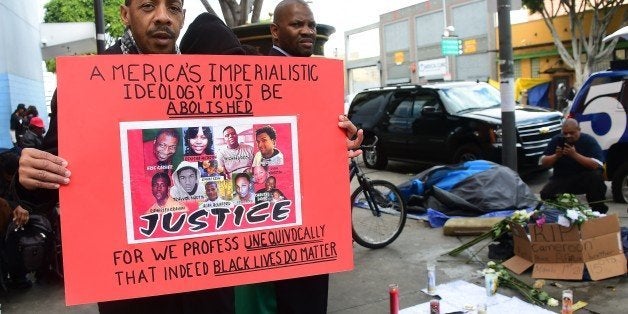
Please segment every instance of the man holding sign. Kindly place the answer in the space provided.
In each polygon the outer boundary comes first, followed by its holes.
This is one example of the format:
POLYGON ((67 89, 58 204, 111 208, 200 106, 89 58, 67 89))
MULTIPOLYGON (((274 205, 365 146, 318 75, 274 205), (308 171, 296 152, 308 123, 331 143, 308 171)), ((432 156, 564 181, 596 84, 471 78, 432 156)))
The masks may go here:
MULTIPOLYGON (((125 0, 120 10, 121 18, 127 28, 122 38, 113 46, 106 50, 105 54, 179 54, 176 42, 184 21, 185 11, 183 7, 183 0, 154 0, 149 2, 141 0, 125 0)), ((22 152, 18 173, 14 180, 12 195, 22 206, 30 211, 49 212, 58 201, 58 191, 59 187, 70 183, 70 172, 67 168, 68 161, 55 155, 57 151, 57 98, 56 92, 51 103, 52 109, 50 129, 45 138, 42 150, 26 148, 22 152)), ((99 313, 198 313, 202 312, 213 313, 234 313, 233 289, 229 288, 190 292, 168 295, 99 303, 99 313)))

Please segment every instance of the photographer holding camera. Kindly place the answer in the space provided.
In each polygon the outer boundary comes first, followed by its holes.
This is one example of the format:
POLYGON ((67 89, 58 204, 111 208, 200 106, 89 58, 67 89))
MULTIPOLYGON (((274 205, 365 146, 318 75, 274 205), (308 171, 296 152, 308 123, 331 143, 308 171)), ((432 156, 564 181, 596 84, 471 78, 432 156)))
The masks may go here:
POLYGON ((541 165, 545 167, 553 167, 553 174, 549 181, 540 192, 541 200, 552 199, 558 194, 566 193, 577 194, 585 194, 591 208, 601 213, 606 213, 609 209, 604 203, 607 188, 602 175, 603 165, 603 154, 600 146, 592 136, 580 133, 580 128, 576 120, 570 118, 565 120, 562 126, 562 133, 552 138, 545 150, 541 159, 541 165))

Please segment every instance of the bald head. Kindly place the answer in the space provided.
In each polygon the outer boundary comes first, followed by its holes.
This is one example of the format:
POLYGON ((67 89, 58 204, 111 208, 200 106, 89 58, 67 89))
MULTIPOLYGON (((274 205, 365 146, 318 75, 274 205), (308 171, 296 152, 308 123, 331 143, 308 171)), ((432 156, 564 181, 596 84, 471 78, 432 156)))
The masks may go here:
POLYGON ((284 0, 277 4, 275 8, 273 16, 273 23, 277 23, 283 15, 285 15, 291 5, 296 5, 294 4, 300 5, 309 9, 309 7, 308 3, 302 0, 284 0))
POLYGON ((312 12, 306 2, 302 0, 284 0, 277 5, 274 11, 273 22, 270 27, 273 40, 273 44, 277 46, 292 56, 307 57, 312 56, 316 37, 316 23, 312 12))
POLYGON ((563 122, 562 129, 562 134, 565 139, 565 142, 572 144, 576 142, 579 139, 580 135, 580 129, 578 121, 572 118, 568 118, 563 122))

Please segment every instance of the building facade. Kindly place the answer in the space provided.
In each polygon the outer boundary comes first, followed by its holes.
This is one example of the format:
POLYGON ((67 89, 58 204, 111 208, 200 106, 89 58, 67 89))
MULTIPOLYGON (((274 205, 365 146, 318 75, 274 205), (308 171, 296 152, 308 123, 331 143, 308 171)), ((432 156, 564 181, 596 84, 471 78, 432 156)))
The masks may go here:
MULTIPOLYGON (((408 83, 417 84, 448 80, 499 80, 498 58, 499 54, 497 15, 497 0, 437 0, 423 1, 417 0, 418 4, 380 15, 380 22, 345 32, 345 62, 347 82, 346 94, 354 94, 366 87, 394 85, 408 83), (444 37, 459 38, 461 54, 456 56, 443 56, 441 43, 444 37), (373 45, 378 45, 379 54, 365 54, 364 51, 371 51, 373 45)), ((515 79, 522 78, 542 79, 550 81, 548 95, 550 107, 554 108, 556 100, 555 89, 561 82, 569 88, 574 85, 574 72, 563 64, 550 33, 540 15, 529 15, 527 9, 521 7, 521 1, 511 0, 511 26, 515 79)), ((610 59, 626 59, 628 42, 624 41, 618 43, 613 54, 601 62, 596 70, 607 69, 610 59)), ((555 19, 561 40, 569 46, 570 41, 569 22, 567 15, 555 19)), ((628 5, 624 6, 613 18, 609 26, 608 34, 621 27, 628 5)), ((590 14, 584 14, 584 29, 590 26, 590 14)))
POLYGON ((43 79, 42 58, 40 47, 40 37, 39 28, 40 22, 38 14, 40 5, 38 1, 0 0, 0 135, 0 148, 8 148, 12 147, 9 131, 10 116, 19 103, 36 106, 45 123, 48 121, 43 79))
MULTIPOLYGON (((354 79, 359 72, 376 70, 379 78, 379 86, 449 80, 486 80, 497 77, 497 66, 495 62, 497 56, 495 24, 496 1, 484 0, 432 0, 420 1, 414 5, 381 15, 378 23, 345 33, 347 78, 348 84, 347 93, 354 93, 358 91, 357 87, 362 86, 354 79), (356 56, 354 47, 365 48, 361 45, 354 45, 353 41, 361 36, 369 37, 371 45, 375 42, 379 44, 379 56, 356 56), (460 40, 463 54, 456 56, 443 56, 441 49, 443 37, 456 38, 460 40), (377 41, 372 34, 373 30, 377 30, 377 41)), ((520 1, 514 0, 514 6, 520 5, 520 1)))

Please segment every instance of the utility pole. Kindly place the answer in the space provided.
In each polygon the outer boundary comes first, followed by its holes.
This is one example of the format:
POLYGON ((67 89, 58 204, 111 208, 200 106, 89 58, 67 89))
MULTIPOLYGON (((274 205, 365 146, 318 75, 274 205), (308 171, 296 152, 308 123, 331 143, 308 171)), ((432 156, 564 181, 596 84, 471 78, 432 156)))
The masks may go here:
POLYGON ((510 168, 517 172, 516 132, 515 125, 514 75, 513 66, 513 56, 510 15, 511 7, 511 0, 497 0, 497 7, 499 28, 499 57, 500 79, 501 104, 502 120, 502 164, 510 168))
MULTIPOLYGON (((450 36, 448 31, 448 27, 446 9, 446 4, 445 0, 442 0, 443 18, 443 35, 446 37, 450 36)), ((450 56, 446 54, 445 59, 446 57, 447 72, 443 78, 443 80, 450 80, 452 79, 451 75, 452 76, 450 68, 450 56)))
POLYGON ((103 9, 103 0, 93 0, 94 5, 95 23, 96 32, 97 54, 102 54, 105 50, 104 18, 103 9))

